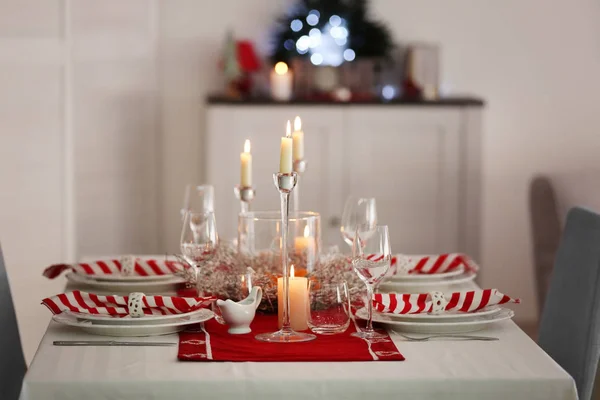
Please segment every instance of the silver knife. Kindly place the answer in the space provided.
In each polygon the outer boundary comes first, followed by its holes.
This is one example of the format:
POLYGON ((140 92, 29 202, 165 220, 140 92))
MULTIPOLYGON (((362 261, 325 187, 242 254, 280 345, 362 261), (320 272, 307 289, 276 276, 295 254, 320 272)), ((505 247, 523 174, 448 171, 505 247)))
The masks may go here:
POLYGON ((123 341, 54 341, 52 345, 59 346, 173 346, 177 344, 176 342, 145 342, 123 341))

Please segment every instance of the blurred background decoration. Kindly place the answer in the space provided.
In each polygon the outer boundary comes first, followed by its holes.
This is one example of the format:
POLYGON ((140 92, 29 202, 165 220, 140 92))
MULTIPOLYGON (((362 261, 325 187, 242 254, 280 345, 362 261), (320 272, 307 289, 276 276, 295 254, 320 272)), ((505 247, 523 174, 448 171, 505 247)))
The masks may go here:
POLYGON ((371 17, 369 11, 370 2, 366 0, 300 0, 276 20, 272 32, 270 54, 264 54, 266 68, 261 68, 261 63, 250 41, 236 41, 230 31, 224 46, 222 67, 225 83, 225 96, 236 99, 258 97, 268 97, 278 101, 288 101, 293 98, 309 101, 389 101, 399 98, 417 100, 422 99, 433 100, 438 99, 440 51, 436 44, 422 42, 401 44, 395 41, 390 29, 385 22, 371 17))
POLYGON ((276 30, 273 40, 274 44, 272 58, 274 62, 281 61, 288 63, 295 57, 309 58, 313 65, 318 65, 338 67, 345 61, 351 61, 364 58, 385 58, 390 56, 393 45, 392 34, 384 22, 370 18, 368 12, 369 0, 300 0, 296 6, 288 13, 278 19, 276 30))
POLYGON ((252 74, 260 70, 261 63, 257 55, 252 42, 247 40, 236 40, 233 34, 230 30, 226 36, 221 63, 224 79, 225 79, 226 95, 232 98, 237 98, 248 97, 251 93, 253 86, 252 74))
POLYGON ((372 19, 368 14, 369 0, 301 0, 289 12, 278 19, 276 24, 271 58, 273 62, 284 62, 291 65, 294 76, 294 96, 297 98, 344 101, 374 98, 383 67, 395 64, 391 54, 394 46, 391 32, 384 22, 372 19))

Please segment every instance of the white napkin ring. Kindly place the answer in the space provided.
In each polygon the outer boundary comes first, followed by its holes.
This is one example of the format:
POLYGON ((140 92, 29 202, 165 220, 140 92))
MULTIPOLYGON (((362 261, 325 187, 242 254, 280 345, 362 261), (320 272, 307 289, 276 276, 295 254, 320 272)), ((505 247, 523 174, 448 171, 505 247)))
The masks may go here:
POLYGON ((439 314, 444 312, 448 302, 445 298, 443 293, 438 291, 434 291, 429 293, 432 303, 432 307, 431 314, 439 314))
POLYGON ((133 318, 138 318, 144 316, 143 307, 143 303, 144 293, 137 292, 129 294, 128 299, 128 307, 129 315, 133 318))
POLYGON ((131 256, 124 256, 120 259, 121 267, 121 275, 126 276, 131 276, 134 274, 135 264, 136 262, 135 257, 131 256))
POLYGON ((396 274, 408 274, 410 270, 412 270, 414 266, 412 261, 410 257, 403 255, 398 255, 396 258, 396 274))

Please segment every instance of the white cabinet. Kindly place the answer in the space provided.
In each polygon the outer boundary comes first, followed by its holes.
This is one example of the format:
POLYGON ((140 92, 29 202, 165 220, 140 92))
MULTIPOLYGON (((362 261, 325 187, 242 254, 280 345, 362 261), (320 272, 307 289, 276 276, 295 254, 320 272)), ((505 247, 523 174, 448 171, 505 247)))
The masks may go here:
POLYGON ((393 251, 415 254, 455 251, 464 251, 478 259, 480 168, 480 105, 403 106, 399 105, 254 105, 234 104, 209 104, 206 155, 206 182, 215 184, 216 210, 221 237, 235 238, 239 204, 233 195, 233 188, 239 181, 239 156, 246 138, 251 139, 254 168, 254 186, 258 194, 252 205, 253 210, 278 210, 279 196, 272 182, 272 175, 278 168, 280 137, 285 134, 285 121, 301 115, 305 132, 307 169, 300 182, 300 209, 320 212, 322 216, 323 245, 338 244, 346 251, 339 232, 339 223, 345 198, 349 195, 374 196, 377 200, 379 222, 390 226, 393 251))
POLYGON ((452 252, 458 248, 459 157, 459 142, 460 114, 452 110, 398 109, 383 107, 357 110, 348 114, 348 123, 346 135, 345 167, 346 189, 350 195, 376 197, 379 223, 389 225, 393 251, 415 254, 425 254, 437 251, 452 252))

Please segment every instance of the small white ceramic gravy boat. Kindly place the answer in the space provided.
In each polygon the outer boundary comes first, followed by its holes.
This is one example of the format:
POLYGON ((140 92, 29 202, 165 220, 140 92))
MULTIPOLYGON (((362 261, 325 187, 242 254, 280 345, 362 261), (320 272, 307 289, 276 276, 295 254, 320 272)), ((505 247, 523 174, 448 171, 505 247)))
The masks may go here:
POLYGON ((238 302, 235 302, 229 299, 224 301, 218 299, 216 303, 220 310, 223 318, 229 327, 228 332, 231 334, 245 334, 251 332, 250 325, 254 318, 256 310, 262 299, 262 290, 259 286, 254 286, 251 291, 248 297, 238 302))

